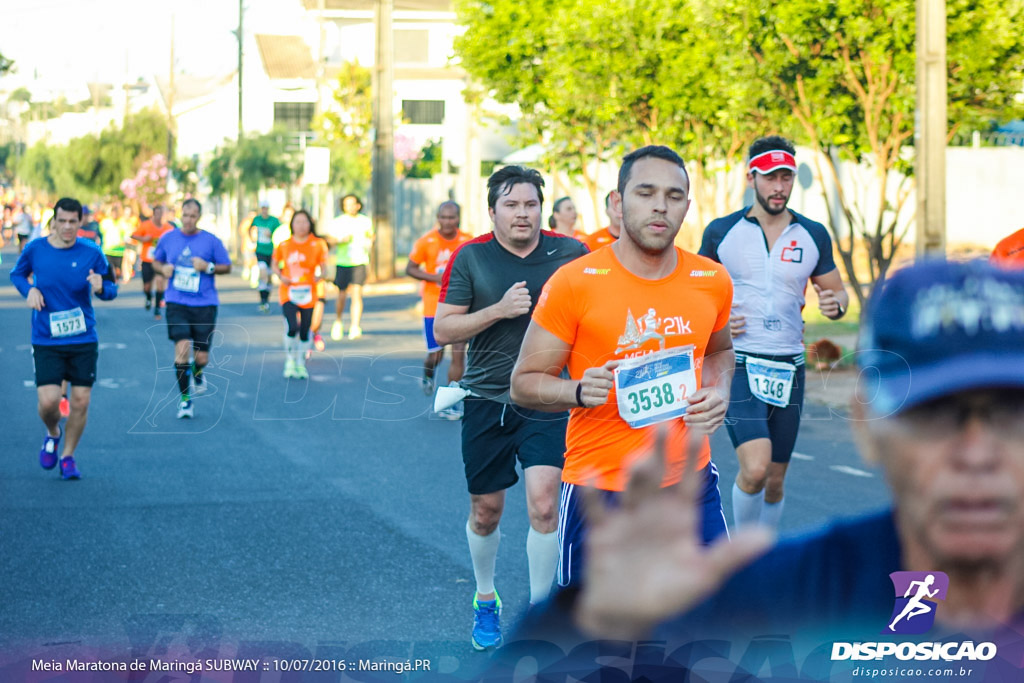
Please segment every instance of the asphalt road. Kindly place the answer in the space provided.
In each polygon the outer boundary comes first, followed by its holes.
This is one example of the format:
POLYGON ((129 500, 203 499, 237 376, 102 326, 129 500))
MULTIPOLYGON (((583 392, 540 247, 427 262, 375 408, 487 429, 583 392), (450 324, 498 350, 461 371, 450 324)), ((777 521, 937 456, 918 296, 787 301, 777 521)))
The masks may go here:
MULTIPOLYGON (((282 379, 281 315, 259 315, 256 293, 234 276, 218 278, 222 299, 216 344, 207 374, 212 391, 195 399, 195 420, 176 420, 172 351, 164 326, 144 311, 139 280, 127 284, 116 301, 96 303, 102 353, 88 426, 76 456, 85 478, 71 483, 39 468, 36 455, 44 432, 37 415, 30 349, 30 313, 8 278, 15 256, 8 248, 0 268, 0 413, 5 417, 0 450, 0 680, 71 680, 30 672, 33 660, 64 661, 70 657, 144 659, 364 657, 431 660, 432 671, 469 679, 485 660, 470 649, 472 571, 464 531, 468 507, 459 448, 459 424, 436 419, 418 385, 422 356, 421 324, 410 288, 368 296, 361 340, 332 342, 309 362, 310 382, 282 379)), ((803 529, 837 515, 878 507, 888 499, 879 472, 864 465, 855 454, 846 418, 826 408, 809 405, 790 474, 784 531, 803 529)), ((503 522, 497 581, 505 606, 503 621, 507 632, 525 611, 528 597, 525 499, 520 485, 510 492, 503 522)), ((734 453, 723 430, 712 441, 729 520, 729 493, 736 470, 734 453)), ((259 674, 206 674, 202 680, 296 680, 293 674, 264 669, 259 674)), ((130 680, 191 680, 149 672, 130 680)), ((301 680, 338 680, 337 671, 301 680)))

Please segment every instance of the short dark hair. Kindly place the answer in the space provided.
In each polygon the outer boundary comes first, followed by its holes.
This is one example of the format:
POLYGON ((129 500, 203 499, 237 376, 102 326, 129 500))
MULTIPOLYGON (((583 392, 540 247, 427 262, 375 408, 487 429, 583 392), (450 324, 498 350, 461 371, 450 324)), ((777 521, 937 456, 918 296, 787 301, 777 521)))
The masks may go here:
POLYGON ((553 212, 557 213, 562 205, 567 201, 571 201, 571 197, 566 196, 560 198, 554 202, 553 207, 553 212))
POLYGON ((339 203, 339 208, 343 208, 346 199, 351 198, 355 199, 361 210, 364 206, 363 203, 358 195, 352 193, 348 193, 342 197, 339 203))
POLYGON ((619 171, 617 189, 620 194, 624 194, 626 185, 630 177, 632 168, 635 162, 641 159, 651 157, 669 161, 682 169, 689 187, 689 177, 682 157, 669 147, 661 145, 649 145, 633 151, 624 157, 619 171))
POLYGON ((447 206, 451 206, 455 208, 456 211, 461 218, 461 209, 460 205, 456 202, 452 200, 446 200, 439 205, 437 211, 438 215, 442 209, 447 206))
POLYGON ((193 198, 188 198, 182 202, 182 210, 186 206, 190 204, 194 204, 198 209, 200 214, 202 213, 202 205, 197 199, 193 198))
POLYGON ((778 150, 786 151, 790 154, 795 156, 796 152, 794 145, 784 137, 777 135, 770 135, 755 140, 751 145, 748 152, 747 161, 759 155, 769 151, 778 150))
POLYGON ((77 214, 79 221, 83 215, 83 208, 81 203, 76 199, 67 197, 63 197, 56 202, 54 206, 54 217, 59 209, 68 212, 72 212, 77 214))
POLYGON ((310 223, 310 234, 315 237, 317 236, 316 231, 316 222, 310 213, 304 209, 299 209, 293 213, 289 223, 289 229, 293 234, 293 225, 296 217, 300 215, 305 215, 310 223))
POLYGON ((540 203, 544 201, 542 189, 545 183, 540 173, 534 169, 516 165, 504 167, 491 175, 488 179, 488 205, 491 210, 495 208, 499 195, 507 195, 515 184, 530 184, 535 187, 540 203))

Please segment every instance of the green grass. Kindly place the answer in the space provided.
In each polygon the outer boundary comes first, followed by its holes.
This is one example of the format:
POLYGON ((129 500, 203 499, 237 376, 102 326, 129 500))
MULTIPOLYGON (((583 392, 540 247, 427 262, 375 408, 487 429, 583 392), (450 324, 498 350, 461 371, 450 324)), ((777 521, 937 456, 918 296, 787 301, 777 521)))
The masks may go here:
POLYGON ((804 339, 806 343, 810 344, 824 338, 832 341, 841 347, 844 359, 840 362, 839 367, 846 367, 850 365, 853 359, 853 344, 845 338, 841 342, 838 337, 857 336, 859 329, 860 305, 856 297, 851 297, 850 305, 844 317, 836 322, 823 316, 818 308, 816 297, 810 296, 804 310, 804 318, 805 322, 804 339))

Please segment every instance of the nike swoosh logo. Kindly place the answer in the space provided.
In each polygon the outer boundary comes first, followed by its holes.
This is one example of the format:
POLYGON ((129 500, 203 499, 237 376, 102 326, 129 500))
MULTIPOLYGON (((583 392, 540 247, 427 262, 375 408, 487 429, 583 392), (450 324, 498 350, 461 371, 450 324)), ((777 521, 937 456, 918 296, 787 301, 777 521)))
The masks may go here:
POLYGON ((557 252, 557 249, 553 250, 547 252, 546 251, 547 255, 551 255, 557 252))

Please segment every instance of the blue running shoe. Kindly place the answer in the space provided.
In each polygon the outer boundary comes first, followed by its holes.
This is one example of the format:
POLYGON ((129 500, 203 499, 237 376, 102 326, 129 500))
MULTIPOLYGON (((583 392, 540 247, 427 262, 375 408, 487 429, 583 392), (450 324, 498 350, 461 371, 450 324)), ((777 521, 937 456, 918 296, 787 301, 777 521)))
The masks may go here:
POLYGON ((63 431, 60 427, 60 434, 56 437, 52 437, 47 434, 45 435, 43 445, 39 453, 39 460, 41 467, 48 470, 52 469, 56 466, 58 459, 58 449, 60 441, 63 435, 63 431))
POLYGON ((501 603, 500 598, 496 592, 494 601, 478 601, 475 593, 473 602, 474 614, 474 623, 471 640, 472 645, 476 651, 483 651, 487 649, 500 647, 502 643, 502 638, 500 630, 500 621, 501 603))
POLYGON ((81 474, 77 468, 74 458, 71 456, 61 458, 60 463, 61 475, 64 480, 76 480, 81 478, 81 474))

